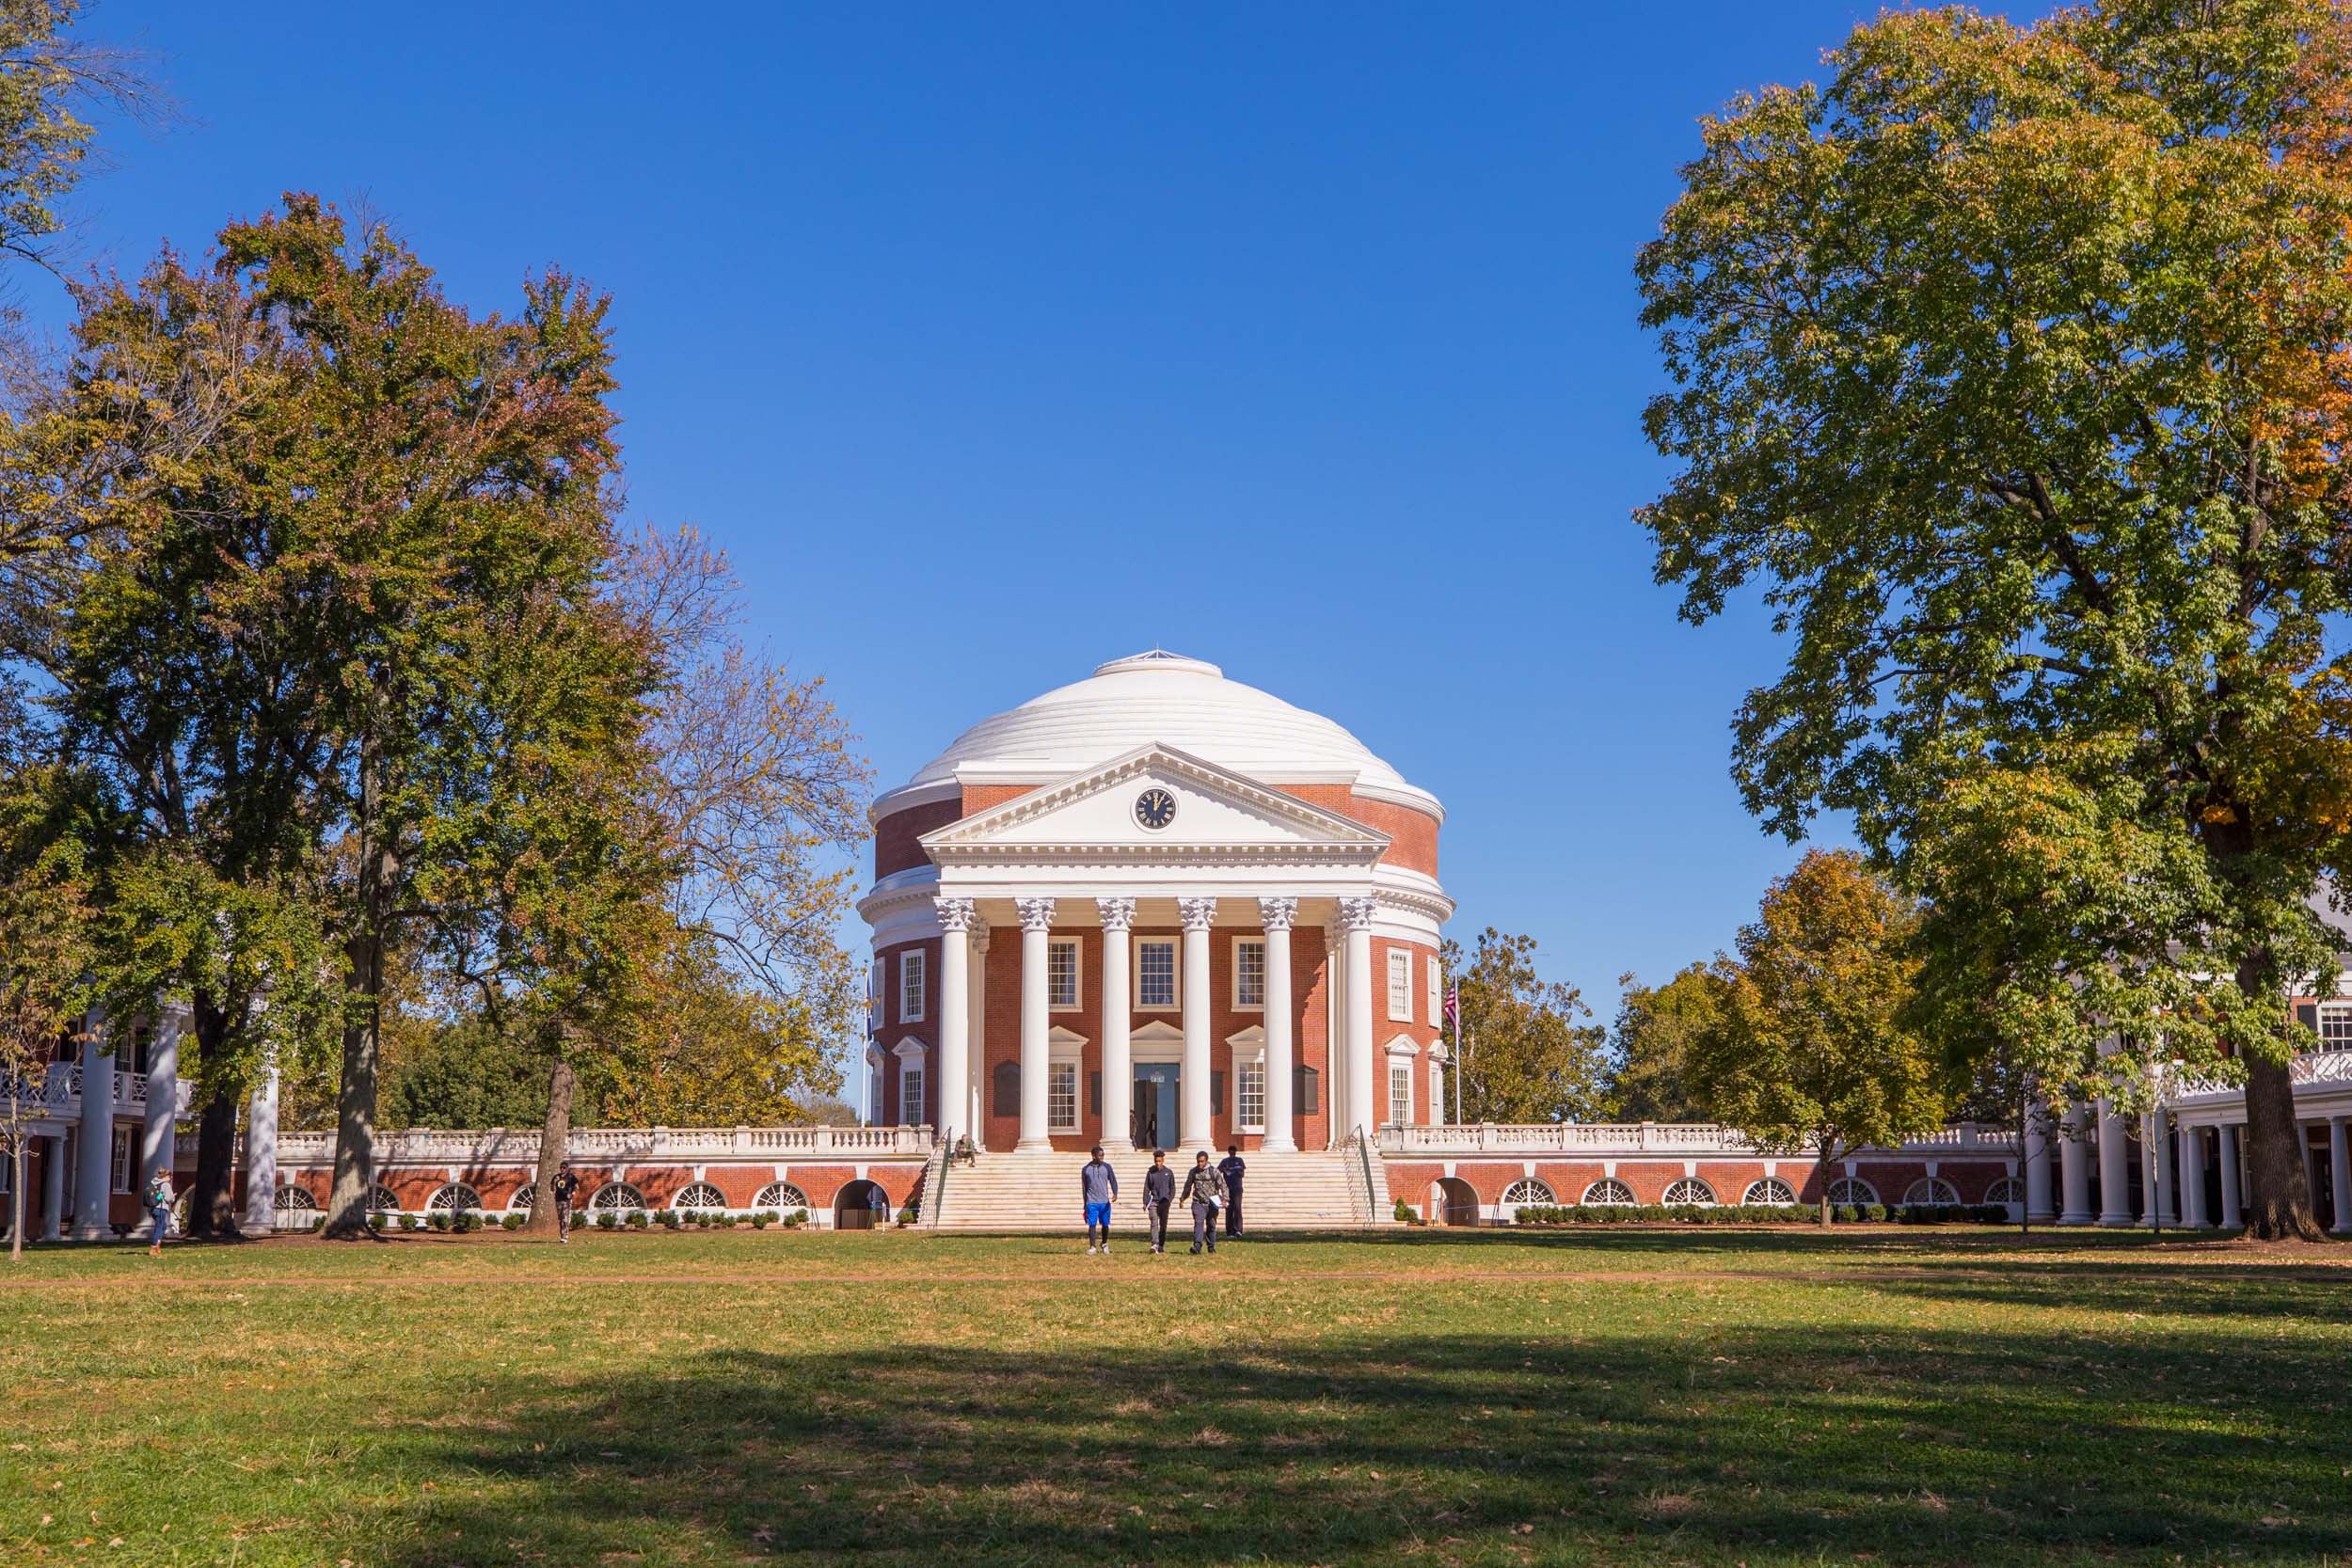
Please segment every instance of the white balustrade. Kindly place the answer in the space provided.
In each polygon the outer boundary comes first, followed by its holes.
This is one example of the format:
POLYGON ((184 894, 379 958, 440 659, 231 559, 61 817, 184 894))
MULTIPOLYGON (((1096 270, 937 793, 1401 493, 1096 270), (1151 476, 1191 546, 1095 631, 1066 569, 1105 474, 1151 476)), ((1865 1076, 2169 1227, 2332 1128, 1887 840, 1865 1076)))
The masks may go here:
MULTIPOLYGON (((933 1144, 933 1129, 924 1127, 843 1127, 675 1129, 670 1128, 576 1129, 568 1136, 566 1157, 580 1163, 703 1163, 748 1158, 813 1160, 837 1155, 928 1155, 933 1144)), ((464 1131, 412 1129, 377 1134, 374 1153, 379 1169, 406 1164, 451 1165, 465 1168, 499 1164, 530 1164, 537 1160, 541 1135, 538 1128, 464 1131)), ((325 1164, 334 1157, 335 1133, 325 1132, 281 1133, 278 1146, 278 1167, 325 1164)))
MULTIPOLYGON (((1600 1124, 1568 1123, 1514 1124, 1481 1123, 1436 1126, 1388 1126, 1379 1130, 1379 1146, 1389 1154, 1506 1152, 1694 1154, 1758 1151, 1738 1130, 1717 1124, 1600 1124)), ((2014 1142, 2003 1129, 1960 1123, 1903 1143, 1902 1151, 1938 1152, 1958 1149, 2008 1153, 2014 1142)))

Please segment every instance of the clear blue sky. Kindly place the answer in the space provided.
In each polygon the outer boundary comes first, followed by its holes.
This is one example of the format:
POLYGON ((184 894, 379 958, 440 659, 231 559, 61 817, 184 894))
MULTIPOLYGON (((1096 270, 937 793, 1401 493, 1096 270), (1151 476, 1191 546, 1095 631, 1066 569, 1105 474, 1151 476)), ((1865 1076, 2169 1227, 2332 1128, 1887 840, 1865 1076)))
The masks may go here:
MULTIPOLYGON (((1550 974, 1577 982, 1605 1018, 1625 968, 1655 978, 1724 944, 1795 851, 1757 832, 1726 777, 1729 715, 1780 656, 1754 612, 1696 631, 1679 623, 1629 514, 1665 477, 1637 421, 1661 375, 1636 316, 1630 267, 1696 147, 1695 119, 1746 86, 1804 77, 1873 5, 1173 7, 738 7, 667 13, 596 5, 204 7, 111 1, 87 13, 88 32, 151 49, 188 121, 162 135, 113 135, 116 163, 77 198, 82 258, 134 270, 165 240, 200 252, 218 225, 299 187, 382 214, 476 308, 510 308, 525 272, 557 261, 614 294, 631 507, 644 519, 694 522, 731 550, 751 590, 756 632, 801 672, 825 674, 888 786, 972 722, 1126 653, 1163 643, 1339 720, 1449 805, 1443 868, 1463 939, 1487 924, 1537 936, 1550 974)), ((56 319, 55 290, 19 278, 38 314, 56 319)))

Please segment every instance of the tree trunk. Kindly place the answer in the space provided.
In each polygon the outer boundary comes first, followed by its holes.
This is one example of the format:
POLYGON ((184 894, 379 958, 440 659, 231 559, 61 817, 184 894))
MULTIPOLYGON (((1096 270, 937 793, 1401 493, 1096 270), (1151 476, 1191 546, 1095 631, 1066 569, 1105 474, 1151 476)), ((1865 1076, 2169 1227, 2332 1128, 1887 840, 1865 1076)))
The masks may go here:
POLYGON ((1819 1196, 1819 1224, 1825 1229, 1833 1225, 1833 1205, 1830 1199, 1832 1153, 1833 1146, 1829 1140, 1824 1139, 1821 1145, 1821 1152, 1817 1163, 1817 1189, 1819 1196))
POLYGON ((2264 1240, 2323 1241, 2304 1169, 2301 1130, 2296 1118, 2291 1073, 2287 1066, 2249 1055, 2244 1097, 2248 1138, 2244 1155, 2249 1196, 2246 1215, 2248 1234, 2264 1240))
POLYGON ((363 1004, 344 1025, 338 1098, 338 1133, 333 1182, 323 1236, 331 1239, 372 1239, 369 1204, 374 1171, 373 1142, 389 896, 397 873, 397 861, 383 843, 379 812, 382 791, 380 740, 371 733, 361 738, 358 822, 360 843, 354 927, 345 946, 352 989, 363 1004))
POLYGON ((567 1057, 558 1054, 550 1070, 548 1108, 543 1129, 532 1210, 526 1229, 533 1234, 553 1235, 557 1229, 557 1215, 550 1184, 565 1155, 576 1077, 567 1057))
MULTIPOLYGON (((9 1156, 13 1166, 10 1237, 10 1255, 12 1262, 21 1260, 23 1255, 25 1209, 24 1204, 24 1191, 27 1176, 26 1146, 28 1141, 19 1127, 9 1156)), ((15 1109, 12 1103, 11 1119, 15 1109)))
POLYGON ((238 1114, 242 1096, 215 1087, 201 1107, 199 1119, 197 1166, 187 1200, 187 1231, 190 1236, 235 1239, 243 1236, 234 1200, 234 1167, 238 1114))

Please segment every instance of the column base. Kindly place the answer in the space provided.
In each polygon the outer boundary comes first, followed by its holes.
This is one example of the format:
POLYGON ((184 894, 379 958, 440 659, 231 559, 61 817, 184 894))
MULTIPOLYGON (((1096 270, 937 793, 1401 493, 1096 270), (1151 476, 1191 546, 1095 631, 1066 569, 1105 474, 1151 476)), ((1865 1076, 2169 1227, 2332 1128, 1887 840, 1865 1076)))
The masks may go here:
POLYGON ((2137 1228, 2137 1222, 2130 1216, 2114 1216, 2102 1214, 2096 1222, 2099 1227, 2110 1228, 2137 1228))
POLYGON ((1036 1150, 1052 1151, 1053 1146, 1050 1137, 1032 1138, 1018 1138, 1013 1147, 1013 1152, 1019 1152, 1036 1150))
POLYGON ((2095 1217, 2087 1212, 2061 1213, 2055 1223, 2061 1227, 2087 1227, 2095 1224, 2095 1217))
POLYGON ((2031 1224, 2047 1226, 2061 1223, 2057 1212, 2027 1212, 2026 1221, 2031 1224))
POLYGON ((1113 1138, 1105 1137, 1099 1140, 1101 1147, 1106 1154, 1122 1154, 1135 1152, 1135 1146, 1130 1138, 1113 1138))
POLYGON ((1278 1141, 1271 1137, 1263 1137, 1257 1152, 1270 1154, 1298 1152, 1298 1148, 1295 1142, 1287 1138, 1278 1141))

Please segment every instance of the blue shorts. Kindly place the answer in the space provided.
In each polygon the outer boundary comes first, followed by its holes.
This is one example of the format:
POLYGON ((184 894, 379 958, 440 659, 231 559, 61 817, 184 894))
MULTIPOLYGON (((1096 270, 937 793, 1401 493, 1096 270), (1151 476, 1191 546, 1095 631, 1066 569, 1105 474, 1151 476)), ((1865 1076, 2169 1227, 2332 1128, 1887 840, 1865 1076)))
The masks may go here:
POLYGON ((1111 1222, 1112 1204, 1107 1202, 1085 1204, 1085 1223, 1089 1228, 1098 1226, 1107 1228, 1111 1222))

